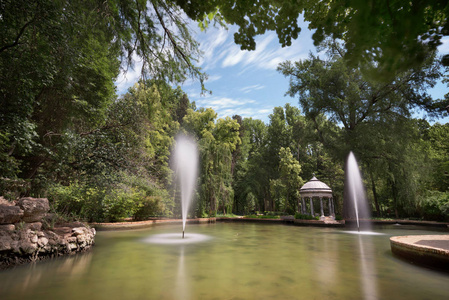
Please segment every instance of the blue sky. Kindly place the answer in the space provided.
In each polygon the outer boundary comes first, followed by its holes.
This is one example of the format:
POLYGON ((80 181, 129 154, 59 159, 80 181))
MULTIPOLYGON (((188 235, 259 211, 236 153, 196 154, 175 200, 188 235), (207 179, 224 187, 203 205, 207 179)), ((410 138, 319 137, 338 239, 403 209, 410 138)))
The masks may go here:
MULTIPOLYGON (((281 48, 275 32, 269 32, 256 38, 256 51, 242 51, 239 46, 234 43, 233 35, 237 28, 231 27, 227 29, 211 27, 205 32, 201 32, 195 24, 190 25, 195 32, 196 39, 200 44, 200 48, 204 53, 198 64, 209 77, 205 87, 213 93, 211 94, 201 95, 201 87, 199 82, 189 80, 180 86, 188 94, 190 101, 195 101, 198 107, 212 107, 217 113, 219 117, 238 115, 260 119, 267 123, 274 107, 283 106, 287 103, 298 106, 298 99, 285 96, 290 81, 276 70, 279 63, 288 60, 296 61, 307 58, 310 52, 317 53, 311 38, 312 34, 307 28, 307 24, 300 21, 302 30, 298 39, 294 41, 290 47, 281 48)), ((123 93, 139 79, 141 65, 137 61, 134 70, 129 70, 125 76, 120 75, 117 81, 117 87, 119 94, 123 93)), ((436 97, 442 98, 447 91, 446 85, 440 84, 431 92, 436 97)), ((446 39, 440 49, 441 53, 449 53, 449 39, 446 39)), ((414 117, 426 117, 424 112, 416 112, 414 117)), ((437 121, 441 123, 449 123, 449 117, 437 121)))

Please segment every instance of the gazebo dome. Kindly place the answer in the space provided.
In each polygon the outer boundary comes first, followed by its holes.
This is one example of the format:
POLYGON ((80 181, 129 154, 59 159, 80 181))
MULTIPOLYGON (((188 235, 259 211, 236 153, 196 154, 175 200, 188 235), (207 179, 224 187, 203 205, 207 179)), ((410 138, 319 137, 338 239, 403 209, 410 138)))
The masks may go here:
POLYGON ((326 184, 319 180, 314 176, 313 177, 310 181, 309 181, 304 184, 299 191, 302 197, 332 197, 332 191, 330 187, 326 184))
POLYGON ((313 202, 313 198, 319 198, 320 202, 320 209, 321 215, 320 220, 325 220, 323 202, 323 198, 328 198, 328 206, 329 214, 333 220, 335 216, 335 212, 334 205, 332 197, 332 191, 330 187, 326 184, 317 179, 314 174, 312 179, 304 184, 299 191, 301 198, 302 205, 298 204, 299 210, 302 214, 307 214, 307 210, 305 200, 305 198, 309 198, 310 206, 309 204, 310 212, 310 216, 315 216, 313 202))

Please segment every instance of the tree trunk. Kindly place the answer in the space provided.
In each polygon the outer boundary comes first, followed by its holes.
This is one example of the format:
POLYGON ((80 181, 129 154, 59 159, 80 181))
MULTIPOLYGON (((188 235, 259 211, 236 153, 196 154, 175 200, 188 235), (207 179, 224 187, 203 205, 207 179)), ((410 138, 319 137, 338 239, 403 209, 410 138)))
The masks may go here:
POLYGON ((382 213, 381 213, 378 201, 377 193, 376 188, 375 182, 371 171, 370 173, 371 181, 372 185, 372 189, 373 195, 376 211, 378 217, 382 217, 382 213))
POLYGON ((397 191, 396 186, 393 180, 392 182, 392 186, 393 200, 395 216, 396 220, 397 219, 399 218, 398 211, 397 195, 397 191))

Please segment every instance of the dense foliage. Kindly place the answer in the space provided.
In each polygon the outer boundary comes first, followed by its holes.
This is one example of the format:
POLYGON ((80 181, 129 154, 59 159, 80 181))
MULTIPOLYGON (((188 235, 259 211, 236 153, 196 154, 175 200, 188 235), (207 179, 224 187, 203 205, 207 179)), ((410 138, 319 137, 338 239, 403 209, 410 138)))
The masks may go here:
POLYGON ((177 217, 181 214, 179 191, 170 168, 170 153, 179 132, 187 132, 197 139, 200 152, 200 167, 195 204, 190 212, 193 217, 236 214, 254 215, 257 211, 293 215, 297 211, 299 198, 298 188, 314 174, 333 188, 338 213, 342 212, 344 162, 349 151, 354 151, 361 165, 373 210, 377 216, 411 217, 438 220, 449 220, 449 125, 412 118, 414 109, 426 110, 431 117, 438 118, 447 106, 449 99, 434 99, 426 92, 447 73, 434 51, 443 36, 448 35, 448 4, 444 1, 377 1, 343 1, 303 1, 294 5, 289 1, 245 1, 119 0, 97 1, 35 0, 0 0, 0 194, 12 200, 23 195, 48 197, 55 212, 91 221, 114 221, 130 218, 141 220, 156 216, 177 217), (198 44, 190 36, 186 15, 206 26, 213 21, 238 25, 235 41, 245 49, 255 49, 254 37, 268 30, 275 30, 282 45, 290 45, 300 32, 297 21, 300 12, 315 30, 314 41, 328 51, 325 59, 312 55, 303 61, 282 63, 278 70, 291 80, 288 94, 299 97, 300 109, 289 104, 274 108, 268 123, 238 116, 217 119, 217 113, 209 108, 197 108, 176 84, 191 76, 203 81, 205 75, 193 64, 199 56, 198 44), (143 60, 142 79, 124 95, 117 97, 114 83, 118 74, 131 66, 135 56, 143 60))

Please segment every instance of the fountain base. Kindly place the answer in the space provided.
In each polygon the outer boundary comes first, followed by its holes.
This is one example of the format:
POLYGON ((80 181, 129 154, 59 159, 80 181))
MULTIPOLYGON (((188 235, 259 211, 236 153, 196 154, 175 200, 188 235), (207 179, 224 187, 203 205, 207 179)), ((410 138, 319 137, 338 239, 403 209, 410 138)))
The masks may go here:
POLYGON ((182 238, 179 237, 179 233, 169 233, 165 234, 158 234, 152 235, 146 238, 142 239, 142 242, 146 243, 155 244, 176 245, 174 244, 190 244, 203 242, 207 241, 211 239, 211 237, 207 235, 192 233, 188 233, 182 236, 182 238))

